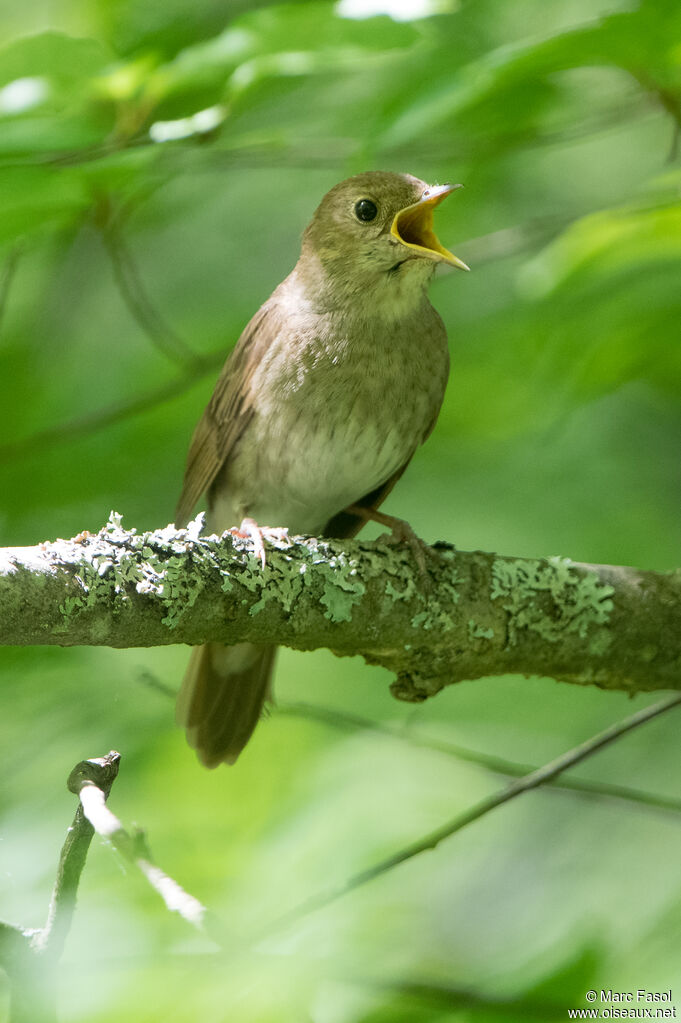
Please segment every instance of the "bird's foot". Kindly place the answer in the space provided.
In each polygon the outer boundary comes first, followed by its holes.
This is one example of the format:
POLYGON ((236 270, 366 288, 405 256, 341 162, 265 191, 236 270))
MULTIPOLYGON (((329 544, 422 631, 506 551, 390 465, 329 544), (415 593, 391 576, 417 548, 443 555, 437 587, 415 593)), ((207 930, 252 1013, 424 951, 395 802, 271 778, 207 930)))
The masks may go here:
POLYGON ((421 576, 425 579, 429 578, 427 568, 427 559, 439 560, 438 553, 419 537, 407 521, 381 512, 375 509, 352 505, 346 510, 366 521, 373 521, 383 525, 390 529, 390 534, 384 534, 381 538, 387 542, 397 544, 406 543, 409 547, 418 567, 421 576))
POLYGON ((253 518, 245 517, 239 527, 233 527, 226 531, 242 539, 247 539, 251 541, 253 555, 259 559, 263 570, 266 565, 266 554, 265 541, 275 542, 280 545, 284 544, 288 545, 292 543, 286 527, 261 527, 253 518))

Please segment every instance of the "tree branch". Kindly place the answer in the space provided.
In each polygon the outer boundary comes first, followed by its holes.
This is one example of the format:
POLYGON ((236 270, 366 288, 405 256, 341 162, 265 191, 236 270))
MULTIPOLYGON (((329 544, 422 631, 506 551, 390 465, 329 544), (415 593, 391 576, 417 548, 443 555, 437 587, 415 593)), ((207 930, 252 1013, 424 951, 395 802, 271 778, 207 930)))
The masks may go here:
POLYGON ((638 711, 622 721, 611 726, 553 760, 485 798, 452 820, 373 865, 348 878, 335 888, 311 898, 288 913, 273 925, 272 933, 277 933, 304 917, 323 908, 426 851, 433 850, 442 842, 499 807, 528 792, 550 783, 565 771, 575 766, 632 731, 681 704, 681 693, 638 711))
MULTIPOLYGON (((540 769, 536 766, 509 760, 496 755, 473 749, 451 741, 424 735, 418 730, 393 725, 384 721, 367 719, 332 708, 299 701, 290 702, 277 700, 277 713, 317 722, 337 729, 355 731, 370 731, 416 747, 446 754, 467 763, 473 763, 495 774, 519 778, 530 775, 540 769)), ((596 780, 559 774, 547 780, 546 787, 550 789, 560 789, 590 799, 603 799, 628 802, 629 806, 681 814, 681 799, 623 785, 596 780)))
POLYGON ((452 682, 507 673, 547 676, 572 683, 633 692, 681 688, 681 572, 659 573, 614 566, 577 564, 563 558, 523 559, 482 552, 460 552, 442 543, 434 547, 440 559, 428 559, 428 579, 422 578, 409 550, 382 540, 371 542, 270 538, 264 571, 245 540, 227 533, 221 538, 200 536, 201 517, 182 530, 171 526, 147 534, 124 530, 115 514, 98 535, 89 534, 32 547, 0 550, 0 643, 130 647, 202 642, 271 642, 299 649, 329 648, 339 655, 361 655, 370 663, 384 665, 398 676, 391 689, 397 698, 419 703, 452 682))
POLYGON ((219 943, 223 940, 223 926, 203 905, 153 862, 142 831, 130 834, 106 804, 110 788, 117 775, 121 756, 113 750, 105 757, 81 761, 72 771, 68 781, 69 790, 80 797, 79 807, 91 830, 107 840, 127 862, 138 869, 161 898, 170 912, 176 912, 196 930, 207 933, 219 943))
POLYGON ((135 398, 106 406, 55 424, 28 435, 0 444, 0 463, 9 462, 38 452, 42 455, 47 448, 69 443, 82 436, 90 436, 94 433, 134 417, 154 410, 160 405, 178 398, 192 388, 199 380, 224 362, 226 356, 225 349, 220 350, 196 360, 192 368, 186 368, 181 377, 176 378, 135 398))
POLYGON ((45 926, 36 930, 25 929, 0 921, 0 966, 9 976, 11 991, 10 1023, 56 1023, 56 995, 59 963, 74 914, 79 883, 93 835, 96 831, 129 863, 139 870, 162 899, 169 910, 176 912, 197 930, 212 938, 217 944, 226 947, 226 930, 223 924, 172 878, 153 863, 142 832, 128 833, 106 804, 112 786, 118 774, 120 754, 112 750, 107 756, 80 761, 71 772, 67 784, 70 791, 79 796, 79 805, 61 851, 56 877, 45 926))
MULTIPOLYGON (((33 934, 32 947, 34 952, 47 956, 55 962, 60 958, 72 923, 80 880, 95 829, 85 813, 83 803, 79 802, 73 822, 69 829, 61 851, 56 877, 45 926, 33 934)), ((79 795, 81 778, 97 778, 101 786, 104 798, 108 797, 111 787, 117 776, 120 755, 113 751, 105 757, 82 762, 75 767, 68 780, 69 790, 79 795)))
POLYGON ((167 358, 183 366, 191 368, 201 364, 202 360, 186 343, 165 319, 150 299, 144 286, 136 263, 123 235, 119 228, 117 218, 109 200, 102 200, 99 211, 100 230, 112 267, 118 290, 129 311, 157 349, 167 358))
POLYGON ((15 245, 8 254, 0 271, 0 329, 2 328, 6 313, 11 289, 19 263, 21 252, 21 246, 15 245))

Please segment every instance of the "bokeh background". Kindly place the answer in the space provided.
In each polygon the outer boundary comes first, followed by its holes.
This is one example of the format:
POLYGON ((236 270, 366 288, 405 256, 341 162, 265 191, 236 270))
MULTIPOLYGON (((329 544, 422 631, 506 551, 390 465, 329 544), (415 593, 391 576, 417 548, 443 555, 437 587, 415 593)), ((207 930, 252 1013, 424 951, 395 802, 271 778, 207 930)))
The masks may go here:
MULTIPOLYGON (((677 0, 349 0, 272 5, 224 0, 55 0, 19 4, 0 5, 0 536, 2 545, 29 544, 102 526, 113 507, 138 529, 163 525, 172 517, 189 439, 224 358, 246 322, 296 261, 300 234, 326 189, 363 168, 406 170, 432 182, 459 180, 466 186, 438 210, 438 234, 473 270, 441 275, 431 290, 451 337, 452 377, 438 427, 386 504, 428 540, 447 539, 462 547, 668 569, 678 566, 681 546, 681 10, 677 0)), ((438 748, 446 742, 528 763, 541 764, 647 701, 542 680, 508 677, 459 684, 417 709, 392 700, 387 673, 326 653, 282 653, 275 683, 279 702, 234 769, 202 771, 174 723, 170 690, 178 687, 188 651, 2 648, 0 652, 0 917, 33 927, 43 923, 60 845, 74 808, 64 782, 74 762, 118 748, 124 760, 110 803, 119 817, 144 827, 158 862, 227 923, 235 953, 225 956, 197 937, 98 842, 92 846, 60 975, 60 1012, 69 1022, 237 1020, 242 1023, 365 1023, 561 1019, 593 988, 669 990, 681 1008, 681 815, 635 803, 548 790, 528 795, 345 898, 278 931, 272 925, 283 913, 449 819, 504 783, 503 778, 438 748)), ((672 714, 630 736, 579 769, 581 776, 679 796, 678 717, 672 714)))

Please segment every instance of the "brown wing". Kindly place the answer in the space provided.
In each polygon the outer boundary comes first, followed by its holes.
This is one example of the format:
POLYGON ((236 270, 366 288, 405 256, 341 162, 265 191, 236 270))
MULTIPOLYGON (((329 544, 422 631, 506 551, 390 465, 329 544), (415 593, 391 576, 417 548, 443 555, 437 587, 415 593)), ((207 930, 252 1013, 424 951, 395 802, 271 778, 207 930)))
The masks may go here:
POLYGON ((266 304, 256 314, 244 330, 223 368, 210 401, 194 432, 188 454, 182 490, 175 514, 175 525, 184 525, 201 496, 209 487, 226 461, 253 414, 253 408, 250 402, 250 380, 265 352, 276 336, 279 328, 279 316, 275 305, 266 304))

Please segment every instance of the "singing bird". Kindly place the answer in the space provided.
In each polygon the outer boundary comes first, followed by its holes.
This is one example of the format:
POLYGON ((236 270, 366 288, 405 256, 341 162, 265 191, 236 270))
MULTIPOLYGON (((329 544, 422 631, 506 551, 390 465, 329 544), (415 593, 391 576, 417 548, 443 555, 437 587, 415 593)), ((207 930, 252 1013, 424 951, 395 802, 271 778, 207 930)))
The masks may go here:
MULTIPOLYGON (((175 523, 185 524, 202 493, 207 492, 206 527, 215 534, 239 526, 261 543, 260 527, 284 527, 291 533, 350 538, 371 518, 393 523, 377 509, 434 426, 443 398, 449 370, 447 336, 442 320, 428 300, 427 287, 437 264, 469 268, 441 244, 433 230, 433 209, 459 185, 430 186, 407 173, 365 172, 345 180, 325 194, 304 234, 298 264, 252 318, 226 362, 191 442, 175 523)), ((253 732, 269 693, 275 646, 244 643, 231 646, 209 643, 193 649, 178 702, 178 717, 201 761, 208 767, 234 762, 253 732)))

